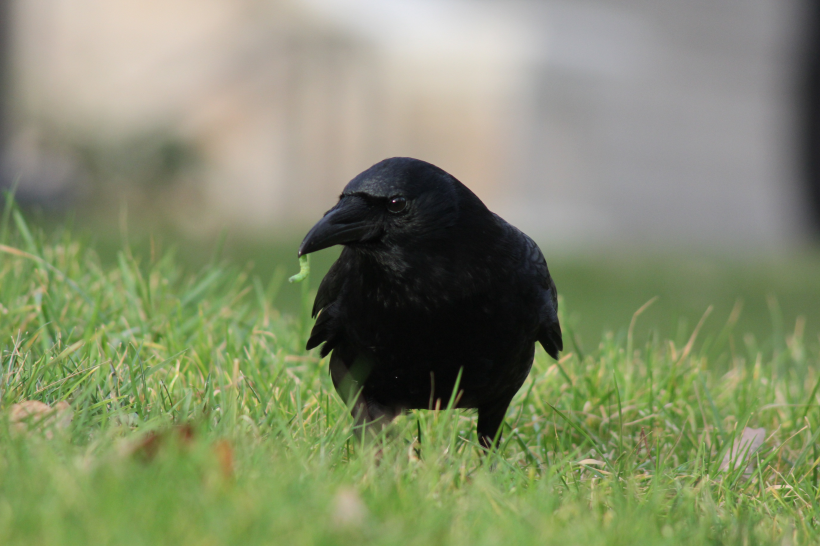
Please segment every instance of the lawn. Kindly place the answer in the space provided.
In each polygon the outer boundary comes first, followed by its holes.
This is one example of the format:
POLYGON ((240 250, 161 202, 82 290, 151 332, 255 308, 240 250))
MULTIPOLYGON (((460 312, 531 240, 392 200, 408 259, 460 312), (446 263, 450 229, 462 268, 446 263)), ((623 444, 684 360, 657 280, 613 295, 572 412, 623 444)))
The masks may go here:
POLYGON ((263 273, 240 260, 215 257, 191 269, 171 251, 141 252, 124 243, 106 258, 65 229, 45 232, 28 225, 20 212, 7 203, 0 228, 0 544, 424 544, 806 544, 819 542, 818 474, 820 425, 817 314, 814 258, 798 259, 777 269, 765 264, 720 269, 703 288, 686 268, 607 259, 604 273, 590 276, 582 260, 551 264, 562 294, 562 320, 576 333, 557 364, 538 348, 533 371, 509 409, 501 448, 485 456, 476 445, 474 413, 455 411, 411 412, 374 441, 357 441, 350 417, 334 392, 324 362, 302 348, 311 324, 306 312, 316 277, 299 289, 284 284, 284 273, 263 273), (731 449, 754 428, 763 442, 755 451, 731 449), (666 295, 639 314, 647 289, 666 295), (749 295, 744 315, 728 287, 749 295), (286 315, 277 303, 288 290, 293 300, 286 315), (597 303, 604 318, 584 328, 597 303), (49 405, 53 411, 38 413, 33 400, 49 405), (808 319, 794 319, 803 304, 808 319))

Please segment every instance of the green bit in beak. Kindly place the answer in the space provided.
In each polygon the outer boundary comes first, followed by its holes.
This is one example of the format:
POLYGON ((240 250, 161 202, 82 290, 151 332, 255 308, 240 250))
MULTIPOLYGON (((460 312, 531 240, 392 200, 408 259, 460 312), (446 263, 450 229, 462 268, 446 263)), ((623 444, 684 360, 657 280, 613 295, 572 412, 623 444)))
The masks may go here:
POLYGON ((308 255, 303 255, 299 257, 300 271, 297 275, 292 276, 288 279, 290 283, 298 283, 304 280, 308 276, 310 268, 308 255))

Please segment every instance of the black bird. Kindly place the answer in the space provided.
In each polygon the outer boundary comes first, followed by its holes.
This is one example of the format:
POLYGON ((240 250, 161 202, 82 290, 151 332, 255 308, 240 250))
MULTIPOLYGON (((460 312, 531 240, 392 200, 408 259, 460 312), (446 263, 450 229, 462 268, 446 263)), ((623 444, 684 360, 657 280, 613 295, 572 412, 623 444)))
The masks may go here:
POLYGON ((556 288, 540 249, 529 237, 492 212, 462 183, 435 165, 411 158, 386 158, 354 178, 343 190, 338 203, 308 232, 299 249, 299 257, 338 244, 346 246, 319 286, 312 313, 317 319, 307 342, 307 350, 322 344, 321 356, 331 353, 330 372, 336 391, 350 405, 357 424, 388 423, 404 410, 446 407, 458 383, 455 408, 478 408, 478 438, 486 449, 500 438, 500 428, 511 399, 524 382, 532 366, 536 340, 555 359, 563 346, 557 311, 556 288))

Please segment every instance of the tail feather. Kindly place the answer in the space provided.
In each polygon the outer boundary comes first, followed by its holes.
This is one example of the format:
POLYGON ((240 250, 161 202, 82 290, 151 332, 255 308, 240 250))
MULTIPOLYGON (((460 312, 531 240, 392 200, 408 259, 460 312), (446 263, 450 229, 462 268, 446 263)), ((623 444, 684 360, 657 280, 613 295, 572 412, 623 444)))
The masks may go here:
POLYGON ((543 325, 539 330, 537 339, 541 344, 546 352, 553 358, 558 360, 560 351, 563 350, 562 332, 557 320, 547 325, 543 325))

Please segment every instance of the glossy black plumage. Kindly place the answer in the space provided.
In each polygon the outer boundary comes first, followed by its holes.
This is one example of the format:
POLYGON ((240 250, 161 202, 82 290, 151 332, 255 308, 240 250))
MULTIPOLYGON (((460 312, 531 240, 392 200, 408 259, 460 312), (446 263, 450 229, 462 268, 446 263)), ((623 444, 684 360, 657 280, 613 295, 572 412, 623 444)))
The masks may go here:
POLYGON ((354 178, 345 188, 337 205, 308 233, 299 250, 300 256, 338 243, 346 246, 320 285, 312 311, 316 321, 307 345, 308 350, 323 344, 321 355, 331 354, 330 370, 335 389, 351 407, 357 423, 388 422, 405 409, 431 409, 448 404, 461 370, 457 408, 478 408, 478 434, 482 445, 489 447, 498 433, 509 403, 525 380, 531 368, 536 340, 555 359, 563 345, 557 314, 557 292, 540 249, 530 238, 493 213, 465 186, 444 171, 428 163, 410 158, 393 158, 382 161, 354 178))

